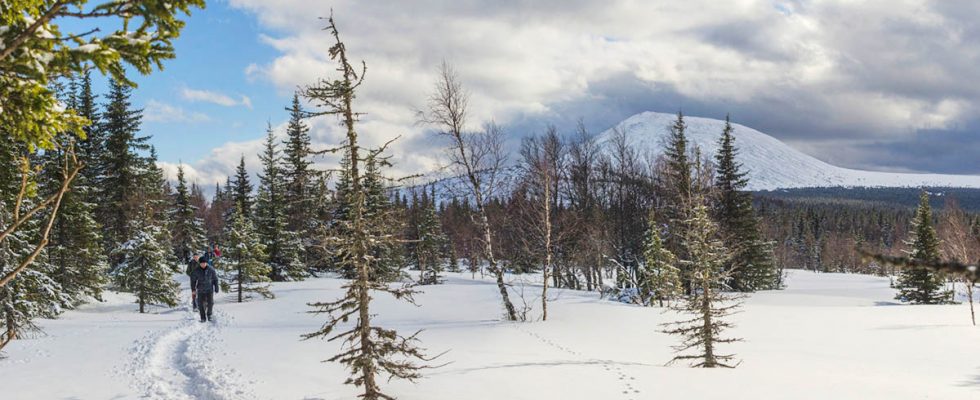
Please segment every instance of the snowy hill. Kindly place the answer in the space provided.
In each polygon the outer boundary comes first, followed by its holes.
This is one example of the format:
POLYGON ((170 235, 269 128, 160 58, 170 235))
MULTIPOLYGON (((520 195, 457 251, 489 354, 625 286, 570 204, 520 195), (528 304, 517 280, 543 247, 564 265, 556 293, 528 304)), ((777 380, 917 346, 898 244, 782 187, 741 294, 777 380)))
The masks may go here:
MULTIPOLYGON (((679 338, 661 333, 663 323, 681 318, 676 313, 601 300, 598 293, 553 289, 548 322, 502 323, 497 288, 491 280, 473 279, 467 274, 449 274, 446 284, 424 287, 417 307, 378 295, 372 307, 377 324, 410 333, 422 328, 421 341, 431 355, 449 350, 437 363, 450 363, 428 371, 420 382, 383 381, 384 389, 401 400, 681 399, 970 399, 980 391, 980 329, 970 324, 968 305, 910 306, 896 304, 887 278, 867 276, 790 271, 785 290, 754 293, 732 320, 737 325, 731 333, 745 342, 724 345, 719 351, 735 353, 742 364, 735 369, 693 369, 681 364, 665 366, 679 338)), ((5 349, 7 358, 0 360, 0 399, 354 399, 354 387, 342 384, 347 375, 339 364, 320 362, 337 352, 339 343, 320 340, 300 341, 300 335, 319 329, 326 316, 307 314, 308 302, 331 300, 341 295, 343 280, 320 278, 299 282, 273 283, 276 299, 237 304, 224 292, 216 298, 217 325, 199 324, 187 309, 154 309, 152 314, 137 314, 131 295, 109 293, 105 303, 89 304, 58 319, 38 321, 48 335, 14 342, 5 349)), ((525 287, 530 302, 540 286, 515 282, 515 288, 525 287)))
MULTIPOLYGON (((949 187, 980 188, 980 176, 967 175, 920 174, 879 172, 848 169, 831 165, 805 154, 766 134, 745 126, 734 124, 736 144, 740 151, 739 159, 750 178, 750 190, 769 190, 785 188, 820 187, 949 187)), ((677 115, 652 112, 645 112, 630 117, 619 124, 620 128, 625 130, 629 144, 642 156, 662 154, 671 127, 677 115)), ((690 142, 698 145, 706 156, 713 156, 718 148, 718 140, 725 123, 721 120, 684 116, 688 129, 686 133, 690 142)), ((612 128, 599 135, 600 142, 608 142, 612 134, 612 128)))

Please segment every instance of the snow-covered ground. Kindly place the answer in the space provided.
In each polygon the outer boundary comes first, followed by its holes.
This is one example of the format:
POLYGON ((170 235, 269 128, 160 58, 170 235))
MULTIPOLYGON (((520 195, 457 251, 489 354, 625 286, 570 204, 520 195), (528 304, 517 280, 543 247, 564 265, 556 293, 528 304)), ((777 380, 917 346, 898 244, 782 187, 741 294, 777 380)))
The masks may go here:
MULTIPOLYGON (((417 308, 378 294, 375 309, 378 323, 410 333, 423 328, 421 339, 431 355, 449 350, 437 363, 450 363, 430 371, 416 384, 396 381, 382 385, 387 392, 401 399, 922 399, 980 399, 980 328, 970 325, 967 305, 921 306, 896 305, 887 278, 790 271, 787 290, 756 293, 747 299, 733 334, 746 340, 720 349, 736 353, 743 362, 735 369, 692 369, 679 364, 666 367, 678 338, 659 333, 660 324, 678 317, 672 313, 600 300, 596 293, 555 290, 547 322, 501 323, 496 288, 491 282, 453 274, 445 285, 425 287, 417 308)), ((336 298, 342 281, 324 278, 273 285, 278 299, 236 304, 224 293, 216 306, 217 324, 199 324, 186 309, 158 310, 140 316, 128 295, 112 294, 105 303, 88 305, 57 320, 42 321, 47 337, 13 342, 0 362, 0 399, 351 399, 355 388, 341 384, 347 375, 341 365, 320 362, 336 352, 339 344, 320 340, 300 341, 300 335, 318 329, 324 317, 306 313, 308 302, 336 298)), ((538 287, 527 286, 529 301, 538 287)))

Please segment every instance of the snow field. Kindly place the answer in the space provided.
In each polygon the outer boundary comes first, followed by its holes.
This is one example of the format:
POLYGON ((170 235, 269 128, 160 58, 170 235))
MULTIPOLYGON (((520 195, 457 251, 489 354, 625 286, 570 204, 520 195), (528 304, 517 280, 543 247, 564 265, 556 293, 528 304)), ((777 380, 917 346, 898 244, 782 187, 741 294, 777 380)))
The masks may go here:
MULTIPOLYGON (((503 323, 495 285, 489 280, 471 279, 468 274, 450 274, 445 285, 423 287, 416 307, 377 293, 373 304, 374 322, 408 335, 422 328, 420 339, 430 355, 449 351, 431 364, 447 364, 427 371, 420 382, 382 381, 384 391, 404 400, 475 399, 925 399, 980 398, 980 328, 970 325, 967 305, 929 306, 896 305, 887 278, 790 271, 787 290, 755 293, 747 298, 731 334, 745 341, 720 347, 720 351, 735 353, 742 364, 735 369, 691 369, 680 363, 665 367, 679 338, 661 333, 662 324, 681 318, 672 312, 600 300, 598 294, 554 289, 547 322, 503 323)), ((337 298, 342 280, 320 278, 272 285, 277 299, 238 304, 223 292, 216 307, 217 324, 201 324, 184 308, 139 315, 126 294, 67 313, 61 320, 41 321, 49 336, 15 343, 0 362, 0 386, 15 399, 119 398, 188 399, 353 399, 356 388, 342 384, 348 374, 340 364, 321 362, 337 352, 341 343, 315 339, 302 342, 299 335, 319 329, 325 317, 307 313, 309 302, 337 298)), ((528 303, 536 304, 536 286, 524 285, 528 303)))

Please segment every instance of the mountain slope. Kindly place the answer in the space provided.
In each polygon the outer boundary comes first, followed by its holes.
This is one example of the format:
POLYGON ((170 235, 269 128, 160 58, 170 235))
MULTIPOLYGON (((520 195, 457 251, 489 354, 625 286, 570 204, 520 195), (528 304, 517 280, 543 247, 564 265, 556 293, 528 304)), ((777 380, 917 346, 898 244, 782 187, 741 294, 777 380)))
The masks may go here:
MULTIPOLYGON (((737 124, 733 124, 736 145, 739 150, 738 160, 743 164, 743 170, 748 171, 750 182, 748 190, 770 190, 784 188, 823 187, 951 187, 980 188, 980 176, 970 175, 918 174, 880 172, 849 169, 831 165, 805 154, 762 132, 737 124)), ((670 127, 676 119, 676 115, 652 112, 644 112, 628 118, 617 126, 626 132, 628 143, 643 156, 655 156, 661 155, 666 144, 670 127)), ((686 132, 690 142, 699 146, 705 156, 713 156, 718 148, 718 141, 724 126, 724 120, 684 116, 688 128, 686 132)), ((612 138, 613 128, 600 134, 598 138, 600 143, 606 143, 612 138)))

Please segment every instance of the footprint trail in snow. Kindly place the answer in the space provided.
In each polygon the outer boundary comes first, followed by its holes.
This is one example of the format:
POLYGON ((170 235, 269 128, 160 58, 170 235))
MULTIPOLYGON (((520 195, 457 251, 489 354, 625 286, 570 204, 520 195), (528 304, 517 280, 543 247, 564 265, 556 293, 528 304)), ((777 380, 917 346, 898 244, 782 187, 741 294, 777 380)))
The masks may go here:
POLYGON ((153 334, 137 340, 133 348, 133 357, 126 367, 126 373, 132 377, 133 386, 139 390, 144 398, 167 400, 203 399, 229 400, 254 398, 250 389, 252 382, 248 382, 232 369, 223 369, 217 366, 213 356, 215 343, 219 340, 222 327, 227 324, 228 315, 215 310, 216 323, 200 323, 196 318, 196 313, 190 313, 175 327, 169 330, 153 334))
MULTIPOLYGON (((602 365, 604 370, 610 373, 615 373, 617 376, 617 380, 621 382, 623 386, 619 392, 630 400, 634 400, 640 392, 632 383, 637 379, 633 376, 628 374, 618 365, 614 361, 589 358, 589 361, 593 361, 602 365)), ((586 357, 582 353, 561 345, 535 332, 523 328, 516 324, 513 324, 517 329, 535 338, 543 343, 548 345, 565 353, 577 357, 586 357)))

